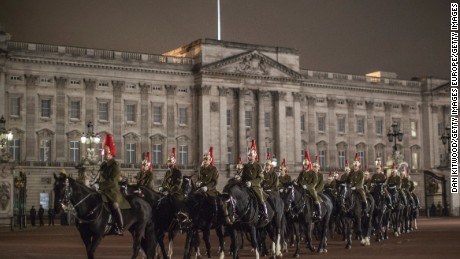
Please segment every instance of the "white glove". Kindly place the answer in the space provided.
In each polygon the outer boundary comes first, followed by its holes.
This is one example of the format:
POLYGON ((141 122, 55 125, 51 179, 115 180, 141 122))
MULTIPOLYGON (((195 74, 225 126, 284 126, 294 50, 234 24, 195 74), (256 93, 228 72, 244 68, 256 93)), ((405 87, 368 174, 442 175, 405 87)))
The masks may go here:
POLYGON ((307 186, 306 185, 302 185, 303 190, 304 189, 307 189, 307 186))
POLYGON ((201 190, 204 192, 207 192, 208 189, 207 186, 203 186, 202 188, 201 186, 201 190))
POLYGON ((283 191, 285 190, 281 188, 279 191, 281 193, 285 192, 283 191))
POLYGON ((238 182, 239 181, 241 180, 241 176, 239 175, 235 175, 234 179, 235 178, 238 182))
POLYGON ((200 188, 202 184, 202 182, 201 181, 197 181, 196 184, 196 188, 200 188))
POLYGON ((94 183, 96 184, 92 185, 92 188, 97 191, 98 189, 99 191, 99 184, 98 183, 94 183))
POLYGON ((351 187, 351 190, 356 190, 356 187, 351 187))
POLYGON ((163 192, 164 190, 164 188, 163 187, 159 187, 159 192, 163 192))
POLYGON ((166 191, 162 192, 163 195, 166 196, 168 195, 168 191, 166 191))
POLYGON ((299 182, 295 181, 292 183, 297 186, 299 184, 297 183, 299 182))
POLYGON ((251 187, 252 183, 249 181, 246 182, 247 187, 251 187))

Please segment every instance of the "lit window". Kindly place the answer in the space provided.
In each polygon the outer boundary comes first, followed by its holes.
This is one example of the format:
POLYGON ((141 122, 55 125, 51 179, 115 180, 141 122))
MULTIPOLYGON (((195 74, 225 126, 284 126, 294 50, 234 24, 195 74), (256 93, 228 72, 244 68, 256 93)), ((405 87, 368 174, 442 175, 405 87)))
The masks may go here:
POLYGON ((179 125, 187 125, 188 120, 187 115, 187 108, 179 108, 179 125))
POLYGON ((186 145, 179 145, 178 155, 179 157, 178 161, 179 165, 187 165, 188 163, 188 146, 186 145))
POLYGON ((78 163, 80 160, 80 142, 78 141, 70 141, 69 146, 70 150, 69 151, 69 159, 70 161, 78 163))
POLYGON ((39 157, 40 161, 50 161, 51 159, 51 141, 49 140, 41 140, 40 143, 39 157))
POLYGON ((162 122, 162 107, 160 106, 154 106, 153 109, 153 123, 156 124, 161 124, 162 122))
POLYGON ((51 112, 51 100, 47 99, 49 100, 43 99, 45 100, 41 100, 41 117, 44 118, 50 118, 51 112))
POLYGON ((126 144, 126 161, 128 164, 132 164, 136 163, 136 144, 134 143, 130 143, 126 144))
POLYGON ((152 163, 158 165, 162 164, 162 145, 160 144, 154 144, 153 147, 153 159, 152 163))
POLYGON ((70 119, 80 119, 80 101, 71 101, 70 104, 70 119))
POLYGON ((413 137, 417 137, 417 122, 415 121, 411 121, 411 136, 413 137))
POLYGON ((20 161, 20 140, 18 139, 14 139, 10 141, 9 142, 9 147, 10 153, 12 156, 12 160, 15 161, 20 161))
POLYGON ((101 121, 108 121, 109 116, 108 114, 109 106, 108 102, 100 102, 99 105, 98 114, 100 122, 101 121))

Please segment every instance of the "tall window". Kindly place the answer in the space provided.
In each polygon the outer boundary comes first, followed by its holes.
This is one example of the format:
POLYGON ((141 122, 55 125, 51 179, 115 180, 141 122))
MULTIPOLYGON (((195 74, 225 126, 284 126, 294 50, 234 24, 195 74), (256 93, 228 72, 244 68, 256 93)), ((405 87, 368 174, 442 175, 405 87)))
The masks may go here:
POLYGON ((126 161, 128 164, 132 164, 136 163, 136 144, 134 143, 130 143, 126 144, 126 161))
POLYGON ((178 154, 179 158, 178 161, 179 165, 187 165, 188 163, 188 146, 186 145, 179 145, 178 154))
POLYGON ((80 142, 78 141, 70 141, 69 146, 69 159, 70 161, 78 163, 80 160, 80 142))
POLYGON ((153 123, 156 124, 162 124, 162 106, 154 106, 153 109, 153 123))
POLYGON ((71 101, 70 104, 70 113, 69 115, 70 119, 75 119, 79 120, 80 118, 80 101, 71 101))
POLYGON ((19 117, 20 115, 20 97, 11 97, 10 100, 10 115, 13 116, 19 117))
POLYGON ((302 114, 300 120, 301 120, 300 123, 301 131, 305 131, 305 114, 302 114))
POLYGON ((379 117, 377 118, 375 118, 375 129, 376 131, 375 130, 376 135, 381 136, 383 133, 383 119, 379 117))
POLYGON ((319 114, 317 118, 318 120, 318 131, 321 132, 325 132, 326 130, 326 116, 323 114, 319 114))
POLYGON ((20 140, 18 139, 14 139, 10 141, 9 142, 9 150, 13 161, 20 161, 20 140))
POLYGON ((416 121, 412 121, 410 122, 411 128, 411 137, 415 137, 413 138, 417 137, 417 123, 416 121))
POLYGON ((362 166, 363 166, 363 170, 366 164, 367 164, 365 160, 365 151, 358 151, 358 155, 362 166))
POLYGON ((153 147, 153 159, 152 163, 158 165, 162 164, 162 145, 160 144, 154 144, 153 147))
POLYGON ((340 168, 344 168, 345 166, 346 155, 344 150, 340 150, 339 152, 338 150, 338 167, 340 168))
POLYGON ((107 102, 99 102, 98 107, 98 117, 100 121, 108 121, 109 119, 109 103, 107 102))
POLYGON ((248 127, 252 127, 252 111, 245 111, 245 126, 248 127))
POLYGON ((418 167, 418 154, 417 152, 413 152, 412 154, 411 169, 417 169, 418 167))
POLYGON ((326 166, 326 150, 320 150, 318 155, 319 163, 321 168, 325 168, 326 166))
POLYGON ((187 115, 187 108, 179 108, 179 125, 187 125, 188 120, 187 115))
POLYGON ((270 112, 265 112, 264 115, 264 124, 265 128, 270 128, 271 120, 270 116, 270 112))
POLYGON ((365 121, 364 117, 357 117, 357 133, 360 134, 364 134, 364 127, 365 121))
POLYGON ((227 114, 226 120, 227 122, 227 126, 231 126, 232 118, 231 114, 231 110, 227 110, 226 114, 227 114))
POLYGON ((40 143, 39 157, 40 161, 50 161, 51 159, 51 140, 41 140, 40 143))
POLYGON ((338 115, 337 120, 337 128, 339 133, 345 133, 345 115, 338 115))
POLYGON ((51 112, 51 100, 47 99, 43 99, 42 101, 41 99, 41 112, 40 116, 43 118, 50 118, 51 112))
POLYGON ((442 121, 440 124, 439 122, 437 126, 438 130, 438 136, 441 137, 444 132, 444 129, 442 121))
POLYGON ((232 164, 234 163, 233 158, 232 151, 232 147, 227 147, 227 159, 228 163, 227 161, 228 164, 232 164))
POLYGON ((126 116, 127 122, 136 122, 136 105, 134 104, 127 104, 126 107, 126 116))

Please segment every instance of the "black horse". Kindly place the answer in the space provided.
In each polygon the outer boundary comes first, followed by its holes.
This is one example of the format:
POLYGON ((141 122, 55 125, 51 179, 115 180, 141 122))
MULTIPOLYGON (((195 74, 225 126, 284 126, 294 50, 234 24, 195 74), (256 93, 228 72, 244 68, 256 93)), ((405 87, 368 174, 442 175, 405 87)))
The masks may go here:
POLYGON ((368 206, 366 211, 368 215, 362 215, 361 201, 360 194, 356 191, 351 190, 349 184, 345 182, 338 182, 337 186, 337 197, 340 205, 339 209, 340 218, 342 222, 343 232, 345 234, 346 244, 345 248, 350 250, 352 242, 352 230, 355 229, 357 239, 361 240, 361 244, 366 246, 370 245, 371 223, 370 216, 373 213, 374 201, 371 195, 367 195, 368 206))
MULTIPOLYGON (((109 234, 112 228, 113 220, 108 204, 104 203, 101 194, 94 190, 86 186, 63 174, 58 176, 54 175, 55 180, 54 187, 55 200, 54 202, 55 212, 59 213, 62 207, 65 210, 74 211, 78 228, 81 238, 85 245, 87 256, 89 259, 93 259, 95 251, 105 235, 109 234)), ((138 197, 131 196, 127 197, 132 208, 122 210, 125 226, 133 236, 132 258, 137 258, 141 246, 148 258, 153 258, 153 252, 155 244, 155 238, 153 230, 152 213, 150 205, 144 200, 138 197)))
POLYGON ((226 224, 228 224, 231 235, 232 244, 231 246, 233 258, 239 258, 239 248, 238 239, 240 231, 248 231, 250 235, 250 241, 255 253, 255 258, 259 258, 258 242, 257 235, 257 228, 263 228, 269 225, 273 228, 272 235, 270 235, 274 243, 276 241, 275 252, 275 256, 281 256, 281 250, 280 239, 284 208, 284 204, 280 198, 275 204, 268 202, 269 206, 267 207, 269 223, 266 224, 261 221, 259 213, 259 208, 256 195, 242 182, 237 182, 224 186, 224 193, 221 197, 222 205, 226 224))
POLYGON ((322 213, 317 225, 320 239, 320 243, 317 249, 313 246, 312 235, 314 224, 315 223, 313 219, 314 206, 312 197, 300 186, 294 184, 290 184, 284 187, 284 192, 283 196, 287 215, 286 219, 293 228, 296 238, 296 250, 294 253, 294 257, 300 257, 300 248, 299 248, 301 228, 305 229, 305 235, 308 249, 309 247, 310 251, 316 251, 319 253, 327 253, 327 235, 329 228, 329 222, 333 208, 331 200, 326 195, 320 195, 323 201, 320 206, 321 206, 322 213))
POLYGON ((379 242, 383 240, 388 238, 387 234, 389 215, 390 209, 387 204, 387 198, 385 192, 385 186, 384 182, 382 182, 373 184, 371 191, 371 194, 374 199, 374 209, 372 217, 372 222, 376 237, 376 241, 379 242), (382 228, 384 229, 382 234, 382 228))
POLYGON ((396 185, 392 184, 390 184, 387 188, 390 195, 392 201, 393 207, 390 212, 390 218, 389 220, 391 225, 393 229, 394 234, 397 238, 401 233, 401 227, 400 229, 401 221, 401 214, 402 214, 405 203, 401 194, 396 185))

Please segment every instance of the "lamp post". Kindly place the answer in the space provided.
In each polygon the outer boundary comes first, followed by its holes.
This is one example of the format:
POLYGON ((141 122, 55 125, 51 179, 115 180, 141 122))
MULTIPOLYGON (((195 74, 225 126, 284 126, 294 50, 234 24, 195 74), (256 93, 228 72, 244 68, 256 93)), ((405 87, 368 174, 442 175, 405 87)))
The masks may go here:
POLYGON ((449 126, 447 126, 442 136, 441 135, 441 140, 444 145, 448 144, 448 149, 446 161, 448 167, 450 165, 449 160, 450 162, 451 143, 451 130, 449 126))
POLYGON ((0 119, 0 162, 2 163, 7 162, 10 160, 11 156, 8 149, 8 141, 10 141, 13 139, 13 135, 11 131, 12 130, 7 131, 5 125, 6 127, 6 121, 2 115, 0 119))
POLYGON ((21 169, 18 176, 14 178, 14 185, 18 190, 18 213, 19 219, 18 217, 18 222, 20 229, 25 228, 26 218, 25 210, 26 206, 25 202, 26 200, 26 192, 27 178, 24 172, 21 169))
POLYGON ((100 137, 94 133, 94 128, 91 120, 87 125, 87 131, 86 135, 83 131, 81 138, 81 143, 86 146, 85 155, 81 159, 80 163, 76 167, 78 170, 79 175, 78 178, 79 180, 89 186, 89 180, 86 173, 90 173, 91 175, 95 177, 95 171, 99 161, 99 157, 96 151, 97 150, 97 146, 100 142, 100 137))
POLYGON ((393 155, 395 155, 397 150, 397 141, 402 141, 404 135, 400 130, 398 125, 395 121, 391 126, 392 129, 389 130, 387 134, 387 135, 389 142, 394 142, 393 149, 393 155))

